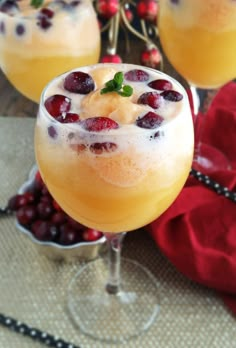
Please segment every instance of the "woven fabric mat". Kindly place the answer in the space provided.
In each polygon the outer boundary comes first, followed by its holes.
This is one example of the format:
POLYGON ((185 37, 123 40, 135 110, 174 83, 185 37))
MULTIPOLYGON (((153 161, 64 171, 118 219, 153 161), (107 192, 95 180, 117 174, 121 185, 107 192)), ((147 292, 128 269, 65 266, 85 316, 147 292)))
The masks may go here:
MULTIPOLYGON (((128 234, 124 242, 124 256, 137 260, 143 264, 158 278, 161 303, 161 311, 157 320, 148 332, 142 336, 121 345, 127 347, 190 348, 236 348, 236 327, 234 319, 214 292, 191 282, 176 271, 172 265, 161 254, 153 241, 147 233, 138 231, 128 234)), ((116 346, 115 345, 96 342, 84 335, 75 328, 67 316, 66 303, 66 292, 68 283, 80 266, 80 262, 69 264, 51 261, 39 253, 34 247, 16 228, 12 217, 0 219, 0 312, 15 318, 32 326, 48 332, 83 348, 103 348, 116 346)), ((14 194, 27 177, 30 170, 34 163, 33 139, 34 119, 26 118, 0 117, 0 137, 1 141, 0 154, 0 205, 4 206, 10 196, 14 194)), ((38 348, 42 345, 16 333, 0 327, 0 347, 9 348, 38 348)))

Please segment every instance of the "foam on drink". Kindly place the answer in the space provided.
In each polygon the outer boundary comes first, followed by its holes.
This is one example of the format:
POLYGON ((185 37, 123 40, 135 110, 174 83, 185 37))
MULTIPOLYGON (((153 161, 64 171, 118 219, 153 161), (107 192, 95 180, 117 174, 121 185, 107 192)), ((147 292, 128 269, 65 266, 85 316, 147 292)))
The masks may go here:
POLYGON ((186 92, 178 83, 166 75, 156 71, 142 67, 137 68, 147 73, 149 78, 145 81, 131 81, 125 78, 123 83, 132 86, 133 94, 128 97, 121 96, 116 92, 100 93, 107 81, 113 78, 116 72, 122 72, 125 77, 127 72, 136 70, 137 66, 128 64, 101 64, 90 67, 79 68, 71 72, 79 71, 86 73, 93 78, 95 88, 88 94, 72 93, 64 88, 64 81, 70 72, 60 76, 47 86, 42 96, 36 131, 36 153, 43 176, 49 188, 69 214, 80 221, 81 217, 85 224, 104 230, 117 231, 130 230, 151 220, 165 210, 182 186, 188 174, 192 160, 193 146, 193 130, 189 104, 186 92), (80 116, 78 121, 70 123, 63 123, 63 118, 50 115, 45 107, 47 100, 56 95, 63 95, 71 103, 69 112, 80 116), (171 93, 176 93, 181 98, 177 101, 164 99, 161 94, 169 91, 155 90, 147 85, 157 79, 166 79, 172 83, 171 93), (110 129, 95 130, 86 129, 85 125, 87 121, 106 117, 118 126, 110 129), (158 94, 159 106, 154 108, 148 104, 139 103, 140 96, 153 91, 158 94), (158 116, 159 123, 153 126, 148 123, 150 113, 158 116), (103 208, 111 217, 111 221, 102 226, 103 214, 103 208), (134 210, 140 213, 140 221, 134 222, 134 210), (63 192, 68 192, 69 185, 71 189, 69 201, 63 192), (147 123, 141 121, 147 116, 147 123), (45 174, 50 166, 50 174, 45 174), (77 208, 71 207, 76 205, 78 199, 77 208), (143 212, 143 205, 147 211, 143 212))

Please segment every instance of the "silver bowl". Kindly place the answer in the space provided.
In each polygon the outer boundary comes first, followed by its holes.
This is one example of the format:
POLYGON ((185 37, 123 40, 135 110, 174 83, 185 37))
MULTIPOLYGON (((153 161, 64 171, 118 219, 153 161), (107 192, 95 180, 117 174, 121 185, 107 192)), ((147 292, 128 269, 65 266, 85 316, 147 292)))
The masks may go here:
MULTIPOLYGON (((28 240, 32 244, 37 248, 39 252, 43 254, 52 260, 60 260, 68 262, 72 262, 77 260, 86 261, 94 259, 100 255, 105 249, 106 244, 106 240, 104 236, 95 241, 87 242, 80 242, 72 245, 66 246, 53 242, 40 241, 34 237, 30 230, 20 224, 16 217, 15 223, 17 228, 28 240)), ((35 165, 32 169, 29 174, 28 180, 19 188, 18 193, 21 194, 27 191, 34 179, 37 171, 37 166, 35 165)))

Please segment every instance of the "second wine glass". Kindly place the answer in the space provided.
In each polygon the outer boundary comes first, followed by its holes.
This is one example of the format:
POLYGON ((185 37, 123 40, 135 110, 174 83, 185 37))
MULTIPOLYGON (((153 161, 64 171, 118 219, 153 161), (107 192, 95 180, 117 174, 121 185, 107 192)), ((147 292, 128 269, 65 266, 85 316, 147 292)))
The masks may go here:
MULTIPOLYGON (((158 25, 161 43, 163 49, 167 57, 176 70, 187 80, 191 87, 193 98, 195 114, 202 108, 200 94, 213 89, 216 90, 231 80, 236 77, 236 43, 235 39, 236 33, 236 2, 228 0, 160 0, 160 11, 158 21, 158 25)), ((207 123, 207 118, 203 116, 203 121, 201 125, 197 116, 194 124, 197 131, 196 137, 195 154, 193 165, 197 169, 210 171, 219 170, 226 170, 230 168, 230 163, 226 155, 222 153, 221 149, 202 143, 202 133, 207 123)))
POLYGON ((23 0, 19 1, 15 0, 3 0, 0 5, 0 66, 5 75, 16 89, 25 96, 34 102, 39 103, 40 95, 45 85, 54 77, 73 68, 87 64, 93 64, 98 62, 100 53, 100 30, 98 24, 96 13, 93 7, 91 0, 53 0, 42 2, 35 0, 23 0))

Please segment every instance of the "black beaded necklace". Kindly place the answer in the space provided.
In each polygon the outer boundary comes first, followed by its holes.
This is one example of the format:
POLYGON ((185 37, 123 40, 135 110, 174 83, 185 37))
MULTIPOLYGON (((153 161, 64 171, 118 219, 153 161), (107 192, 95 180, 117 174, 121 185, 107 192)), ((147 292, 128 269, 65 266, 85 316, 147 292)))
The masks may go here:
POLYGON ((234 202, 236 202, 236 192, 229 190, 228 188, 221 185, 217 182, 212 179, 207 175, 203 174, 200 172, 194 169, 191 169, 190 174, 191 175, 199 181, 206 185, 208 187, 215 191, 217 194, 222 195, 227 198, 234 202))

